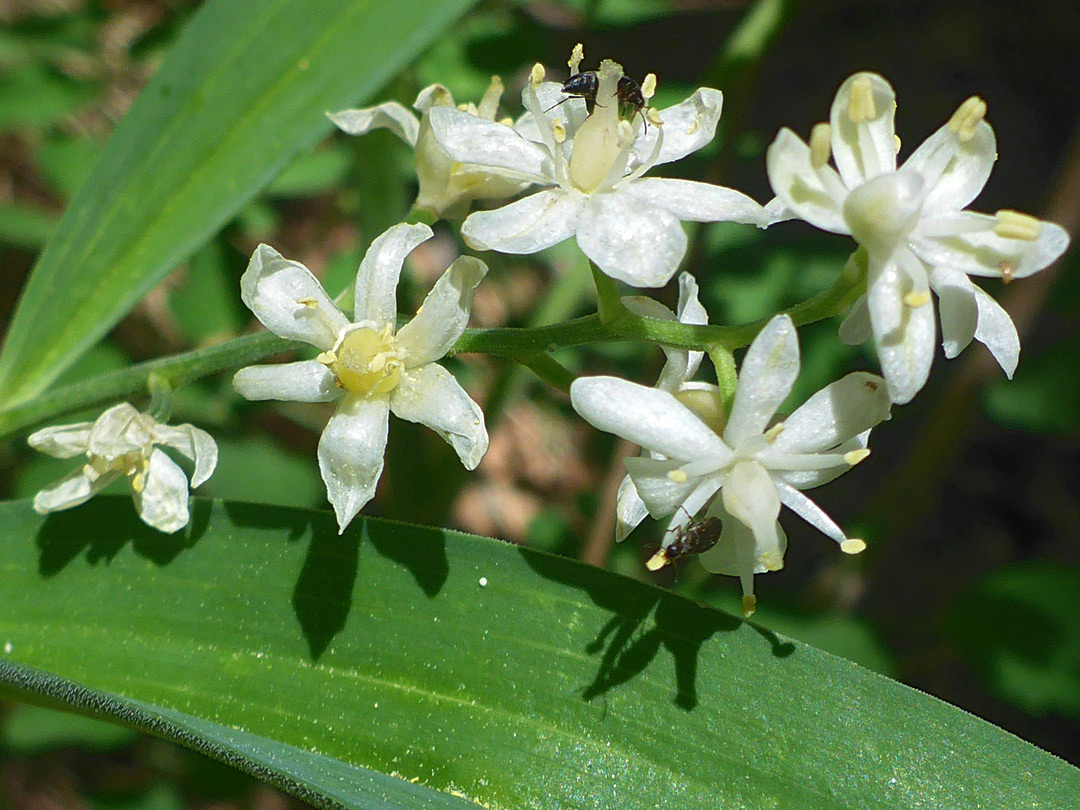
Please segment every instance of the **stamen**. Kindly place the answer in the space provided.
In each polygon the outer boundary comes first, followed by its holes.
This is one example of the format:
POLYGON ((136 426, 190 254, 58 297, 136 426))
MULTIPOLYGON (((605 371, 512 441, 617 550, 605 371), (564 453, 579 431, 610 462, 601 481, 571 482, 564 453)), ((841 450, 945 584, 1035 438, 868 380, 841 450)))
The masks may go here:
POLYGON ((866 448, 859 449, 850 451, 844 455, 844 461, 849 465, 854 466, 867 458, 870 454, 870 450, 866 448))
POLYGON ((316 358, 317 361, 328 367, 332 366, 336 362, 337 358, 335 352, 328 350, 319 353, 316 358))
POLYGON ((669 564, 670 560, 667 555, 666 549, 661 548, 644 564, 648 571, 654 572, 659 570, 669 564))
POLYGON ((1041 222, 1035 217, 1012 210, 999 210, 995 215, 997 221, 992 231, 1001 238, 1035 241, 1041 233, 1041 222))
POLYGON ((675 483, 680 484, 685 483, 688 479, 687 473, 681 469, 670 470, 667 476, 668 478, 675 483))
POLYGON ((856 125, 877 118, 877 112, 873 96, 873 86, 869 76, 861 75, 851 84, 847 113, 850 121, 856 125))
POLYGON ((1014 280, 1015 270, 1014 266, 1006 260, 1001 260, 998 265, 999 269, 1002 274, 1002 280, 1004 284, 1009 284, 1014 280))
POLYGON ((546 75, 546 71, 543 65, 537 62, 533 67, 530 74, 530 82, 535 86, 543 82, 546 75))
POLYGON ((553 134, 555 142, 561 144, 567 139, 567 132, 564 124, 561 120, 553 122, 553 134))
POLYGON ((764 439, 770 444, 774 443, 779 436, 783 431, 785 427, 784 422, 779 422, 764 432, 764 439))
POLYGON ((977 126, 985 117, 987 110, 987 104, 977 96, 972 96, 962 103, 947 123, 947 128, 956 135, 961 142, 969 142, 974 137, 977 126))
POLYGON ((656 90, 657 80, 654 73, 648 73, 641 84, 641 89, 642 95, 648 102, 654 95, 656 90))
POLYGON ((509 116, 502 118, 498 123, 512 128, 514 124, 513 118, 509 116))
POLYGON ((819 123, 813 127, 810 137, 810 158, 811 166, 815 169, 819 169, 826 165, 831 155, 831 126, 826 123, 819 123))
POLYGON ((470 103, 463 103, 465 102, 457 104, 457 109, 461 111, 470 112, 470 103))
POLYGON ((500 76, 493 74, 488 88, 485 92, 478 106, 478 115, 488 120, 494 120, 497 111, 498 105, 504 92, 504 86, 500 76))
POLYGON ((769 550, 759 556, 759 562, 769 571, 776 571, 783 569, 783 558, 776 550, 769 550))
POLYGON ((924 291, 911 291, 906 294, 903 299, 904 304, 912 308, 918 308, 928 303, 931 299, 929 293, 924 291))
POLYGON ((646 114, 647 122, 660 127, 663 123, 659 112, 656 108, 650 107, 646 114))
POLYGON ((840 545, 841 551, 852 555, 860 553, 866 549, 867 545, 862 539, 856 538, 846 538, 840 545))
POLYGON ((572 54, 567 64, 570 70, 570 75, 576 75, 579 71, 579 66, 584 57, 583 45, 580 42, 573 47, 572 54))
POLYGON ((755 596, 752 594, 747 594, 742 597, 742 605, 744 618, 748 618, 753 615, 756 609, 756 605, 757 601, 755 596))
POLYGON ((318 304, 317 299, 310 297, 306 297, 304 298, 296 299, 296 303, 301 306, 307 308, 316 308, 318 304))
POLYGON ((894 134, 894 143, 895 151, 898 155, 900 151, 902 143, 900 137, 894 134))

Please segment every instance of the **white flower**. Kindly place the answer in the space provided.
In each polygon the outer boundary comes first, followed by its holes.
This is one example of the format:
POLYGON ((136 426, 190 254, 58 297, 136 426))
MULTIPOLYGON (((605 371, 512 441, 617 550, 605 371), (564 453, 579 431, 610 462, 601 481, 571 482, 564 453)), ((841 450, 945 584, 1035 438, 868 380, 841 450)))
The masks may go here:
POLYGON ((887 418, 890 404, 881 377, 856 371, 818 392, 786 419, 769 426, 777 410, 791 390, 799 369, 799 352, 795 328, 787 315, 773 317, 750 346, 742 364, 731 412, 721 430, 697 409, 695 399, 609 377, 580 378, 571 385, 573 408, 593 426, 632 441, 658 457, 627 458, 626 466, 634 485, 653 518, 673 515, 664 537, 662 551, 675 544, 699 511, 723 521, 723 532, 715 546, 701 555, 702 564, 712 572, 740 576, 747 615, 754 610, 753 574, 781 569, 787 540, 777 519, 781 503, 837 542, 846 553, 857 553, 866 547, 863 541, 849 537, 801 491, 830 481, 866 457, 870 428, 887 418))
MULTIPOLYGON (((437 107, 455 108, 453 96, 445 86, 434 84, 421 91, 412 107, 422 114, 419 118, 398 102, 386 102, 370 108, 345 110, 327 115, 345 133, 361 136, 374 129, 388 129, 414 148, 419 190, 414 206, 432 211, 435 216, 465 216, 473 200, 507 198, 520 192, 528 183, 456 162, 446 155, 433 135, 429 117, 430 111, 437 107)), ((493 123, 503 91, 502 79, 495 75, 479 105, 462 105, 461 109, 467 114, 493 123)), ((513 121, 503 120, 499 125, 512 126, 513 121)))
POLYGON ((162 532, 173 533, 189 523, 188 480, 183 470, 156 445, 171 447, 196 463, 190 487, 198 487, 210 477, 217 463, 218 453, 216 443, 208 433, 189 424, 170 426, 162 424, 127 403, 121 403, 107 410, 95 421, 45 428, 34 433, 27 439, 31 447, 56 458, 70 458, 85 454, 89 461, 82 467, 36 494, 33 507, 40 514, 67 509, 83 503, 123 475, 128 477, 137 511, 144 522, 162 532))
MULTIPOLYGON (((657 114, 650 110, 646 128, 643 110, 630 121, 620 120, 617 87, 623 69, 609 59, 601 63, 593 114, 586 116, 582 98, 567 99, 558 84, 543 81, 544 69, 537 64, 522 97, 529 114, 514 130, 445 106, 429 112, 435 137, 453 160, 550 187, 496 210, 472 213, 461 226, 464 238, 473 248, 515 254, 531 254, 576 235, 579 247, 605 274, 637 287, 660 287, 670 279, 685 254, 688 241, 679 221, 731 221, 765 226, 765 209, 744 194, 722 187, 679 179, 641 178, 653 165, 677 160, 707 144, 712 139, 721 111, 722 93, 702 87, 686 101, 657 114)), ((642 85, 646 97, 650 96, 655 79, 642 85)))
MULTIPOLYGON (((661 346, 667 358, 654 387, 676 394, 702 399, 701 395, 685 393, 691 391, 706 391, 705 401, 715 405, 719 400, 711 395, 718 387, 705 383, 688 382, 698 369, 703 358, 704 352, 667 346, 661 346)), ((682 273, 679 278, 679 294, 676 315, 654 299, 636 296, 623 298, 625 306, 635 314, 671 320, 693 325, 707 325, 709 316, 698 300, 698 285, 690 273, 682 273)), ((615 540, 620 543, 649 513, 628 474, 621 483, 617 494, 615 540)))
POLYGON ((898 169, 895 161, 899 143, 894 134, 895 95, 887 82, 875 73, 858 73, 843 82, 833 103, 829 123, 815 126, 808 145, 787 129, 782 129, 767 152, 768 173, 774 191, 791 213, 822 229, 852 236, 869 253, 868 289, 841 327, 841 337, 848 343, 860 343, 873 335, 892 401, 906 403, 922 388, 929 374, 935 343, 935 318, 930 289, 939 297, 942 335, 946 357, 953 358, 975 338, 986 345, 1010 378, 1017 364, 1020 342, 1009 315, 988 295, 970 281, 969 275, 1002 278, 1006 283, 1041 270, 1063 253, 1070 239, 1062 227, 1005 209, 992 216, 963 210, 983 188, 996 158, 995 133, 984 120, 986 104, 973 96, 898 169), (827 165, 831 153, 837 168, 827 165))
POLYGON ((323 350, 316 359, 276 365, 246 367, 237 372, 232 384, 248 400, 340 401, 321 437, 318 449, 320 470, 341 531, 373 496, 383 465, 389 414, 430 427, 452 446, 467 469, 475 469, 489 444, 482 412, 451 374, 435 362, 446 354, 466 328, 474 290, 488 270, 483 262, 471 257, 459 257, 437 281, 413 319, 395 333, 397 284, 404 259, 417 245, 434 235, 428 226, 398 224, 374 240, 361 263, 355 285, 355 314, 352 323, 332 302, 312 273, 301 264, 284 258, 269 245, 258 246, 241 281, 242 299, 267 328, 285 338, 303 341, 323 350))

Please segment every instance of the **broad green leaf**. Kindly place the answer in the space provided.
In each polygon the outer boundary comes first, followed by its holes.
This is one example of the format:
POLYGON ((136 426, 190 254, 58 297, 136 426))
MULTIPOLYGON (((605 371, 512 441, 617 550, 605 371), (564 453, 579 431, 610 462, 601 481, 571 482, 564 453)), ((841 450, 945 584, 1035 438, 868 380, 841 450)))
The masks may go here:
POLYGON ((0 357, 0 405, 13 405, 40 393, 169 271, 184 260, 298 153, 331 128, 324 112, 367 99, 471 4, 472 0, 413 0, 404 4, 375 0, 209 0, 192 19, 153 80, 145 88, 113 136, 89 179, 76 195, 27 284, 0 357))
POLYGON ((139 523, 125 498, 106 498, 42 519, 21 502, 0 506, 0 652, 3 680, 27 696, 65 701, 84 711, 109 715, 204 751, 273 781, 311 802, 367 808, 471 806, 466 802, 421 791, 420 785, 468 797, 490 808, 594 808, 694 810, 698 808, 1074 808, 1080 798, 1080 771, 979 719, 871 672, 659 589, 570 561, 482 538, 373 520, 359 520, 341 537, 329 513, 196 500, 191 527, 175 536, 162 536, 139 523))

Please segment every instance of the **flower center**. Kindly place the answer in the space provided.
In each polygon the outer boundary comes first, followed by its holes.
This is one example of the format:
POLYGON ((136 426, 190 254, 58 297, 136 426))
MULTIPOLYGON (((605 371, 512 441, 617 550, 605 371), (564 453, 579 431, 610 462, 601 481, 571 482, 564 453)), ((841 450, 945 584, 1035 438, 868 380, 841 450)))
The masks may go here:
POLYGON ((599 82, 592 113, 576 132, 569 164, 569 179, 580 191, 593 192, 607 176, 618 158, 625 140, 621 135, 618 94, 618 83, 623 74, 621 66, 610 60, 603 60, 597 74, 599 82))
POLYGON ((370 395, 388 393, 399 384, 404 368, 400 352, 396 349, 391 325, 387 325, 382 331, 367 327, 361 327, 348 332, 341 341, 327 364, 335 374, 340 385, 348 391, 370 395))
POLYGON ((854 239, 871 251, 890 251, 905 238, 917 222, 923 196, 923 183, 918 175, 908 172, 896 172, 881 175, 868 181, 850 193, 844 203, 842 213, 854 239))

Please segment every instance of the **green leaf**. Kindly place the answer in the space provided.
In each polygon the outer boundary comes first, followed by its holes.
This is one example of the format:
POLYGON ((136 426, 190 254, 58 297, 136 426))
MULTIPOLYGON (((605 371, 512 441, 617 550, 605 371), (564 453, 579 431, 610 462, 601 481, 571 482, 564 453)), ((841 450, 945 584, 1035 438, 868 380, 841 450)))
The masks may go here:
POLYGON ((38 753, 63 747, 78 747, 90 750, 107 751, 127 747, 139 737, 128 729, 90 718, 31 705, 22 705, 15 708, 4 717, 0 740, 5 751, 24 755, 38 753))
POLYGON ((412 0, 406 4, 372 0, 210 0, 195 15, 153 80, 148 84, 114 134, 86 184, 79 190, 26 286, 0 358, 0 390, 4 406, 23 402, 41 392, 160 280, 226 222, 296 154, 331 129, 324 113, 368 98, 469 6, 473 0, 412 0))
POLYGON ((1075 807, 1080 796, 1080 771, 979 719, 866 670, 662 590, 564 559, 458 533, 359 518, 342 537, 328 513, 196 500, 191 526, 173 537, 156 533, 137 521, 127 498, 106 498, 42 519, 24 503, 0 505, 0 678, 28 697, 65 701, 83 711, 108 715, 212 754, 319 804, 377 808, 473 806, 420 786, 458 793, 492 808, 753 808, 1075 807))

